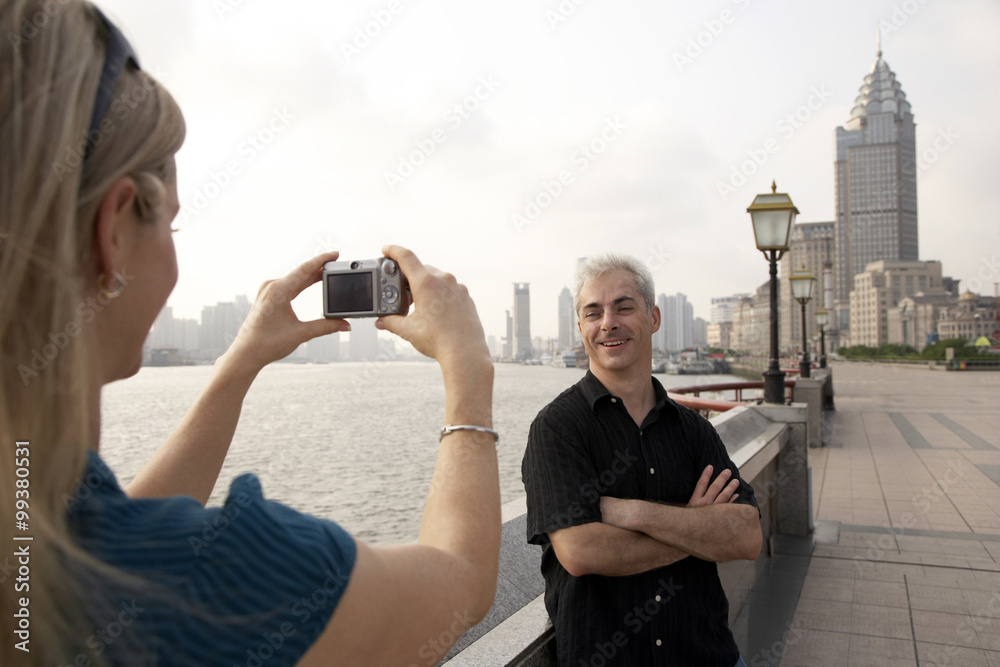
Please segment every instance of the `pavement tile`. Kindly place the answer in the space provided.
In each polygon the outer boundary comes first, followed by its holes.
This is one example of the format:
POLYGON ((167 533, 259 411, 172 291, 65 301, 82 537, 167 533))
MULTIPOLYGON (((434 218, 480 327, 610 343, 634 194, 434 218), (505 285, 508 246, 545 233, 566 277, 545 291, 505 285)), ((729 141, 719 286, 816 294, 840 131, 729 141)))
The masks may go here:
POLYGON ((906 639, 912 640, 912 635, 909 610, 903 608, 858 604, 853 604, 851 608, 851 632, 855 635, 868 635, 887 638, 906 639))
POLYGON ((928 642, 949 645, 965 646, 972 648, 982 648, 974 627, 971 616, 919 610, 911 610, 912 622, 917 641, 928 642))
MULTIPOLYGON (((844 667, 844 657, 849 654, 851 638, 851 634, 813 629, 805 629, 802 635, 801 641, 794 643, 790 642, 786 648, 780 663, 781 667, 844 667)), ((753 667, 753 661, 746 663, 753 667)))
POLYGON ((802 628, 843 633, 852 632, 852 604, 848 602, 840 602, 828 600, 806 599, 800 599, 795 612, 794 625, 802 628))
POLYGON ((910 606, 914 609, 943 612, 957 614, 969 614, 970 612, 967 601, 961 589, 938 586, 925 585, 910 583, 909 588, 909 594, 910 606))
POLYGON ((845 602, 852 602, 854 598, 855 582, 854 578, 815 576, 810 575, 805 578, 800 596, 803 599, 815 599, 845 602))
POLYGON ((850 667, 905 667, 916 666, 915 650, 912 640, 895 639, 862 635, 852 635, 848 658, 850 667))
POLYGON ((862 604, 909 608, 909 604, 906 592, 906 587, 903 583, 862 580, 854 580, 853 603, 862 604))
POLYGON ((989 667, 992 663, 988 662, 987 653, 980 649, 951 645, 945 645, 917 641, 917 648, 920 667, 989 667))

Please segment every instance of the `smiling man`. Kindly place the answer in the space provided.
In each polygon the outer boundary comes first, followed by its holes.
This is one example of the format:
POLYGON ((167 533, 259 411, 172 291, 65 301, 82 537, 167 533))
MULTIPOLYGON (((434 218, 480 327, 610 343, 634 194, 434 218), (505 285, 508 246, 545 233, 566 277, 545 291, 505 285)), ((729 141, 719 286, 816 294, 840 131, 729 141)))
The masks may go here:
POLYGON ((562 667, 600 665, 688 665, 729 667, 744 665, 728 624, 728 604, 715 563, 738 559, 757 559, 763 542, 754 491, 740 476, 711 424, 694 412, 675 403, 651 374, 652 336, 662 324, 649 271, 632 257, 609 254, 586 261, 578 273, 574 300, 581 334, 591 363, 589 373, 546 406, 533 421, 521 470, 527 493, 527 541, 543 546, 542 572, 546 582, 545 604, 556 630, 558 664, 562 667))

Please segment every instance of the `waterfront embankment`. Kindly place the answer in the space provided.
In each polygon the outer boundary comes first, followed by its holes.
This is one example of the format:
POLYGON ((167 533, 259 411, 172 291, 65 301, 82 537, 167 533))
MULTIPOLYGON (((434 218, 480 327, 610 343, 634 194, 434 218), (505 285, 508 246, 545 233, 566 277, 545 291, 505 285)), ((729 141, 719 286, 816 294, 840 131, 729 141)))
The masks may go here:
POLYGON ((754 586, 760 610, 782 608, 787 612, 787 632, 775 643, 744 652, 747 664, 813 667, 856 665, 1000 665, 1000 372, 947 372, 922 366, 857 363, 833 364, 837 408, 826 448, 809 450, 816 531, 810 543, 778 539, 770 573, 754 586))

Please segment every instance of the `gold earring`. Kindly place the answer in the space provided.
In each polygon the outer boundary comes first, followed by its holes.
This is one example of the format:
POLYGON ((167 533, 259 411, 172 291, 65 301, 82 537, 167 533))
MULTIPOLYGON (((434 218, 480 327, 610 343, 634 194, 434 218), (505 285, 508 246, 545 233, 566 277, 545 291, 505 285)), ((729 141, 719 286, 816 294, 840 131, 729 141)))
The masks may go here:
POLYGON ((120 272, 114 270, 110 279, 105 285, 105 274, 101 273, 98 280, 99 286, 99 296, 107 300, 111 300, 117 298, 123 293, 125 286, 125 282, 123 277, 120 272))

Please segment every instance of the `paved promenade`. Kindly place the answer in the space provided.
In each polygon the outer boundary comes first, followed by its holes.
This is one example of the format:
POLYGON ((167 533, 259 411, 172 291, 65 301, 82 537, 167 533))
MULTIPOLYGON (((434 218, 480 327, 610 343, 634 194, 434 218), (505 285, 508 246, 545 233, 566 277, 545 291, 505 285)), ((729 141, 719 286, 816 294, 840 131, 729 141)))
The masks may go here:
POLYGON ((774 665, 811 667, 856 665, 901 666, 1000 666, 1000 371, 951 372, 926 368, 842 363, 833 366, 836 411, 829 429, 830 447, 811 450, 813 512, 817 528, 813 544, 779 540, 770 578, 756 594, 762 602, 782 592, 788 600, 798 587, 797 601, 781 641, 744 656, 749 666, 774 665))

